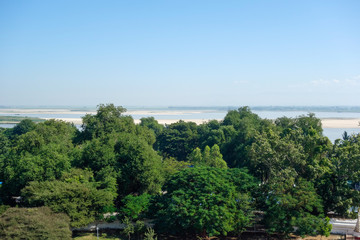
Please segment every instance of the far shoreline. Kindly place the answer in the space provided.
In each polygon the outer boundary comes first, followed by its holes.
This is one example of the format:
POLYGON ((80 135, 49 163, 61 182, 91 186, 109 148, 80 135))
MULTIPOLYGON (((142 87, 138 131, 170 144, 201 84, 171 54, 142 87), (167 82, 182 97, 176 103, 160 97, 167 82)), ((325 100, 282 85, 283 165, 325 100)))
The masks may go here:
MULTIPOLYGON (((360 130, 359 122, 360 124, 360 119, 345 119, 331 118, 327 118, 325 119, 321 119, 322 127, 325 128, 359 128, 360 130)), ((183 119, 185 120, 179 119, 157 119, 158 123, 165 125, 169 125, 170 124, 175 123, 181 120, 185 122, 193 122, 199 125, 207 122, 214 119, 183 119)), ((77 125, 81 125, 82 123, 82 119, 80 118, 54 118, 54 119, 72 123, 77 125)), ((140 123, 140 119, 133 119, 136 124, 140 123)), ((46 120, 51 119, 53 118, 46 118, 46 120)), ((218 119, 214 120, 220 121, 222 121, 218 119)))
MULTIPOLYGON (((137 109, 131 108, 123 115, 131 115, 134 119, 135 123, 139 123, 141 117, 154 117, 160 124, 167 125, 177 122, 180 120, 187 122, 193 122, 199 125, 200 124, 205 123, 211 120, 216 120, 220 121, 223 120, 222 112, 225 117, 227 111, 213 108, 200 109, 194 108, 177 108, 151 109, 147 108, 137 109), (201 117, 201 113, 205 113, 205 115, 201 117)), ((49 108, 25 108, 0 108, 0 116, 11 116, 22 117, 27 116, 40 118, 45 120, 52 119, 62 120, 77 125, 82 125, 82 119, 81 117, 87 114, 96 114, 96 110, 92 109, 77 109, 75 112, 74 109, 58 108, 51 109, 49 108)), ((318 117, 321 121, 323 128, 341 128, 345 129, 349 128, 356 129, 360 128, 359 124, 360 120, 359 114, 349 113, 349 117, 341 118, 344 116, 326 116, 318 117)), ((0 122, 0 124, 15 124, 18 122, 8 119, 0 122)), ((271 119, 276 116, 266 116, 271 119)), ((299 111, 299 116, 303 115, 299 111)))

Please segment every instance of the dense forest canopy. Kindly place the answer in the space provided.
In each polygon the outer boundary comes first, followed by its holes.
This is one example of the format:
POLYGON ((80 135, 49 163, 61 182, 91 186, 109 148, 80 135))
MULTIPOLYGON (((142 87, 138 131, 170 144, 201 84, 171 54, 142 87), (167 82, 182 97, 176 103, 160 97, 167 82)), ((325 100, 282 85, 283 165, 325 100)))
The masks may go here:
MULTIPOLYGON (((110 211, 117 211, 119 218, 134 219, 154 218, 156 231, 170 234, 208 236, 214 235, 225 236, 229 234, 237 235, 254 223, 254 211, 264 212, 262 221, 268 232, 286 235, 294 231, 299 235, 328 235, 330 230, 326 214, 331 211, 340 216, 350 216, 349 208, 360 205, 360 193, 355 189, 360 180, 360 135, 345 135, 333 144, 323 135, 321 121, 312 114, 291 118, 284 117, 274 120, 262 119, 245 107, 229 111, 222 121, 212 120, 199 125, 183 121, 163 126, 152 117, 141 119, 140 124, 135 124, 131 116, 126 115, 126 108, 111 105, 100 104, 96 114, 83 116, 83 125, 78 129, 72 124, 57 120, 35 123, 27 119, 23 120, 12 129, 0 128, 0 201, 3 206, 18 206, 32 208, 40 214, 66 214, 70 220, 70 226, 79 227, 103 218, 103 214, 110 211), (20 203, 15 202, 14 197, 22 197, 20 203)), ((11 216, 16 217, 18 212, 8 210, 0 216, 0 224, 11 216)))

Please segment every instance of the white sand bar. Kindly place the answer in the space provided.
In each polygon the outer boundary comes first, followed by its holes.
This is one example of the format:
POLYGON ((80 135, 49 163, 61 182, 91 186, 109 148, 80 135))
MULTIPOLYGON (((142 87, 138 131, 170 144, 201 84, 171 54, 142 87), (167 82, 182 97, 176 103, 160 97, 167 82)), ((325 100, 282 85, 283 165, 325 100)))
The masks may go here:
POLYGON ((79 115, 79 114, 83 115, 88 114, 96 114, 96 111, 88 110, 90 111, 85 111, 81 110, 79 111, 75 110, 63 109, 18 109, 14 108, 12 109, 0 109, 0 114, 44 114, 70 114, 68 115, 74 114, 79 115))
MULTIPOLYGON (((46 114, 51 116, 53 114, 58 114, 67 115, 67 117, 54 117, 55 119, 62 120, 67 122, 71 122, 77 125, 82 125, 82 120, 78 115, 92 114, 96 114, 96 110, 88 110, 52 109, 26 109, 14 108, 12 109, 0 109, 0 114, 5 115, 11 115, 42 114, 46 114)), ((171 124, 177 122, 184 116, 191 114, 211 112, 215 111, 199 110, 130 110, 125 113, 125 115, 143 115, 154 116, 160 124, 171 124), (178 116, 178 119, 158 119, 165 115, 178 116)), ((323 129, 324 128, 360 128, 359 124, 360 118, 327 118, 325 119, 321 119, 323 129)), ((194 122, 197 124, 201 124, 206 122, 211 119, 186 119, 185 122, 194 122)), ((135 118, 135 123, 139 123, 141 121, 135 118)), ((221 118, 216 120, 222 120, 221 118)), ((52 119, 50 118, 44 118, 47 119, 52 119)))
POLYGON ((80 118, 43 118, 47 120, 52 119, 61 120, 67 122, 72 123, 76 125, 81 125, 82 123, 82 119, 80 118))
POLYGON ((322 127, 325 128, 360 128, 359 123, 360 123, 360 119, 323 119, 321 120, 322 124, 322 127))
MULTIPOLYGON (((82 119, 80 118, 44 118, 47 120, 52 119, 61 120, 67 122, 73 123, 77 125, 81 125, 82 123, 82 119)), ((159 118, 158 123, 165 125, 166 123, 167 125, 178 122, 180 120, 178 119, 160 119, 159 118)), ((187 119, 182 121, 187 122, 194 122, 199 125, 200 124, 207 122, 209 120, 199 119, 187 119)), ((140 120, 138 119, 134 119, 134 121, 136 124, 140 123, 140 120)))
MULTIPOLYGON (((325 128, 360 128, 359 124, 360 120, 360 119, 323 119, 321 120, 322 124, 322 127, 325 128)), ((82 119, 78 118, 56 118, 54 119, 62 120, 67 122, 71 122, 78 125, 82 124, 82 119)), ((158 119, 157 121, 161 124, 166 124, 168 125, 179 121, 181 119, 158 119)), ((185 122, 195 122, 196 124, 200 124, 205 123, 211 119, 186 119, 185 122)), ((135 123, 140 123, 140 119, 134 119, 135 123)), ((51 118, 46 118, 49 119, 51 118)))

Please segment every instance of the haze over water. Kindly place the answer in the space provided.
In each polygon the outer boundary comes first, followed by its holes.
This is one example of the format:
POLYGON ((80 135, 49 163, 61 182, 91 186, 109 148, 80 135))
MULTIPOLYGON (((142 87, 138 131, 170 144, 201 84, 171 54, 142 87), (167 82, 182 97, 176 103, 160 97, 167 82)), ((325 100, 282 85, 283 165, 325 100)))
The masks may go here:
MULTIPOLYGON (((213 107, 199 108, 186 107, 185 109, 180 107, 153 107, 155 108, 147 107, 127 107, 128 111, 123 114, 127 115, 131 115, 135 121, 148 117, 153 117, 159 121, 163 120, 165 121, 190 120, 206 121, 214 119, 219 120, 223 120, 228 111, 225 107, 213 107)), ((96 112, 95 108, 80 109, 78 108, 48 108, 38 108, 36 109, 26 108, 24 113, 21 109, 23 108, 5 109, 0 109, 0 116, 12 116, 35 117, 47 119, 55 118, 70 121, 77 119, 76 125, 80 128, 80 120, 86 113, 95 114, 96 112)), ((269 119, 274 119, 285 116, 290 118, 294 118, 301 115, 307 115, 310 111, 281 111, 259 110, 253 110, 251 111, 259 116, 259 117, 269 119)), ((322 111, 311 111, 318 118, 323 119, 360 119, 360 112, 322 111)), ((340 127, 324 128, 324 135, 328 137, 333 142, 337 139, 342 138, 342 135, 346 130, 348 134, 360 133, 360 127, 355 126, 353 127, 340 127)), ((15 124, 0 124, 0 127, 11 127, 15 124)))

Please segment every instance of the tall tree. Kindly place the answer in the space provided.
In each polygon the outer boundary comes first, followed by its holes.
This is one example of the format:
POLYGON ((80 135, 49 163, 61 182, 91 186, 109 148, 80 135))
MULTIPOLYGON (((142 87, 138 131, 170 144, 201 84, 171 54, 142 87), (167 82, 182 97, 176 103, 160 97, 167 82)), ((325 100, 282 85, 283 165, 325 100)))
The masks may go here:
POLYGON ((146 127, 135 124, 133 118, 130 116, 123 115, 126 111, 126 109, 120 106, 115 106, 112 104, 103 105, 105 104, 100 104, 95 115, 86 114, 83 118, 82 130, 79 134, 77 140, 81 142, 81 141, 90 140, 96 138, 101 138, 103 139, 116 133, 130 133, 135 134, 145 139, 151 145, 155 143, 155 137, 154 132, 146 127))
MULTIPOLYGON (((249 226, 251 219, 251 214, 250 197, 245 190, 235 184, 246 185, 250 183, 244 182, 233 182, 231 176, 233 175, 227 170, 215 168, 189 168, 175 174, 165 185, 164 189, 167 193, 161 196, 158 205, 158 210, 156 216, 156 226, 159 230, 181 234, 187 233, 199 235, 203 237, 217 235, 226 235, 230 232, 239 232, 243 231, 245 227, 249 226)), ((252 177, 241 179, 255 182, 252 177)), ((243 171, 242 175, 247 175, 243 171)))
POLYGON ((204 150, 201 154, 201 150, 199 148, 195 148, 188 158, 191 163, 198 166, 204 166, 222 168, 227 168, 227 163, 223 160, 222 155, 220 152, 220 148, 216 143, 211 149, 209 146, 205 146, 204 150))
POLYGON ((36 125, 32 120, 28 119, 24 119, 13 128, 13 134, 17 135, 21 135, 33 130, 34 130, 36 125))
POLYGON ((258 132, 262 133, 263 129, 274 128, 273 123, 269 120, 262 120, 259 116, 255 114, 250 111, 249 107, 242 107, 237 110, 233 110, 228 112, 223 121, 222 125, 229 128, 225 130, 230 130, 234 129, 234 132, 230 135, 231 137, 222 145, 221 149, 224 159, 227 163, 229 167, 242 167, 246 166, 246 161, 248 157, 248 147, 254 142, 254 137, 258 132))
POLYGON ((121 186, 121 192, 123 195, 127 195, 131 193, 155 193, 159 192, 164 180, 163 175, 161 158, 145 140, 136 136, 129 134, 123 134, 118 139, 115 148, 116 158, 122 173, 119 186, 121 186))
POLYGON ((211 147, 210 154, 210 159, 209 166, 220 168, 227 168, 227 164, 226 163, 223 159, 223 155, 221 154, 219 146, 216 144, 215 144, 211 147))
POLYGON ((324 217, 321 199, 317 194, 312 183, 309 182, 300 178, 296 179, 287 177, 285 178, 280 176, 275 180, 273 180, 268 189, 265 203, 266 203, 265 225, 270 233, 274 233, 275 232, 287 235, 295 231, 295 233, 302 236, 309 235, 323 235, 328 236, 331 230, 331 226, 328 219, 324 217))
POLYGON ((72 142, 76 129, 73 125, 61 121, 49 120, 42 123, 37 124, 35 129, 19 136, 16 140, 12 149, 7 156, 2 162, 3 166, 0 170, 0 179, 4 181, 1 190, 1 195, 6 202, 10 203, 11 196, 18 196, 21 190, 29 181, 39 181, 52 180, 61 177, 62 172, 70 170, 71 164, 71 160, 74 147, 72 142))
POLYGON ((145 118, 141 118, 140 120, 140 124, 138 125, 146 127, 152 130, 155 134, 155 136, 159 136, 162 131, 163 131, 164 127, 164 125, 158 123, 158 121, 153 117, 149 117, 145 118))
POLYGON ((351 207, 360 206, 360 193, 359 189, 360 175, 360 134, 347 136, 347 139, 341 140, 340 139, 335 142, 330 158, 332 163, 330 171, 323 176, 320 180, 317 188, 323 199, 326 211, 334 211, 339 214, 344 216, 348 215, 348 211, 351 207))
POLYGON ((294 173, 300 172, 304 168, 306 163, 303 155, 301 146, 295 144, 287 138, 283 139, 276 133, 269 129, 267 131, 257 135, 254 138, 254 142, 248 148, 248 158, 246 161, 246 166, 249 167, 250 172, 260 179, 264 183, 268 182, 272 178, 278 175, 280 171, 288 168, 295 169, 294 173))
POLYGON ((198 147, 198 140, 197 127, 196 123, 190 122, 179 121, 179 122, 167 126, 158 137, 157 140, 156 145, 158 149, 164 156, 173 157, 180 161, 186 161, 189 155, 194 148, 198 147))

